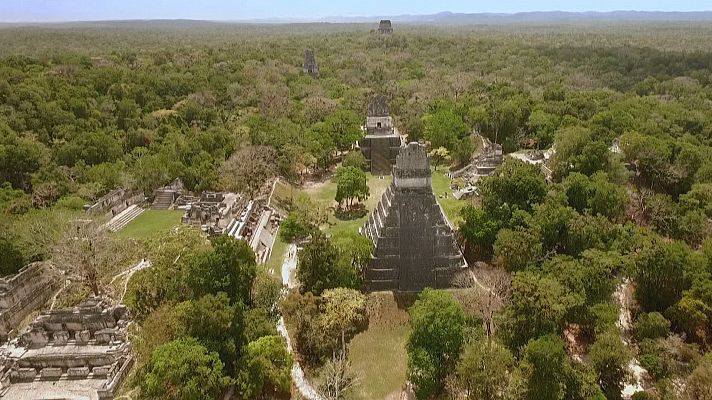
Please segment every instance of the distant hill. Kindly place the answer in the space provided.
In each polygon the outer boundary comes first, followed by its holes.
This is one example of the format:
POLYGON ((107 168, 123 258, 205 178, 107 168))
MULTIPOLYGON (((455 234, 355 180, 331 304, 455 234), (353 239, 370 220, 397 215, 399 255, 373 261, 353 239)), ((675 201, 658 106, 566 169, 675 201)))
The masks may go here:
POLYGON ((615 23, 638 22, 712 22, 712 10, 693 12, 672 12, 650 11, 573 12, 555 11, 525 12, 508 14, 502 13, 461 13, 443 12, 435 14, 424 15, 358 16, 351 17, 335 16, 331 17, 306 19, 288 18, 213 21, 178 19, 107 21, 71 21, 60 23, 0 23, 0 27, 51 25, 92 27, 112 26, 135 27, 144 27, 147 23, 153 27, 196 27, 235 23, 260 24, 324 23, 364 23, 375 24, 381 19, 389 19, 396 23, 409 24, 440 25, 491 25, 514 24, 557 24, 580 23, 615 23))
POLYGON ((680 22, 684 21, 697 22, 712 22, 712 11, 688 12, 627 11, 597 12, 575 12, 550 11, 546 12, 526 12, 510 14, 484 13, 459 13, 445 12, 429 15, 404 15, 373 17, 329 17, 324 19, 325 22, 371 22, 383 18, 390 19, 394 22, 422 24, 455 24, 459 25, 480 24, 513 24, 564 23, 597 22, 680 22))

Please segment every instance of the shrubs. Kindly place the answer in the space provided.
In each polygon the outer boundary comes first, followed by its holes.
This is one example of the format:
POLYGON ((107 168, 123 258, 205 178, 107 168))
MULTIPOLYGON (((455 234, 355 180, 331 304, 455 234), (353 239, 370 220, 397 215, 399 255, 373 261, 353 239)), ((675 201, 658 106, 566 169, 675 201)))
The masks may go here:
POLYGON ((662 316, 664 315, 657 312, 652 312, 650 313, 643 313, 639 315, 635 323, 635 335, 638 340, 664 338, 669 334, 670 328, 670 322, 662 316))

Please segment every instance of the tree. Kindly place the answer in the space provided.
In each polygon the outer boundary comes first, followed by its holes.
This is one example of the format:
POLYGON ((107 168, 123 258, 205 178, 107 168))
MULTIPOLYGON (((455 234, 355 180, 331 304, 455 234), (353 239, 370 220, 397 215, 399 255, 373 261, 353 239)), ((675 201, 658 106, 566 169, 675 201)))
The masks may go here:
POLYGON ((368 169, 368 165, 367 161, 365 157, 361 151, 356 150, 354 151, 350 151, 344 158, 342 165, 345 167, 354 167, 365 171, 368 169))
POLYGON ((343 400, 348 399, 353 391, 359 383, 359 379, 355 374, 349 360, 344 352, 341 352, 336 354, 329 360, 325 364, 322 371, 323 382, 319 388, 321 395, 327 400, 343 400))
POLYGON ((315 231, 310 242, 298 253, 298 261, 297 278, 300 283, 302 292, 311 292, 318 296, 325 290, 339 287, 356 288, 360 285, 356 269, 351 265, 341 261, 341 253, 327 236, 319 231, 315 231))
POLYGON ((322 293, 323 304, 321 306, 320 319, 320 326, 325 336, 331 343, 328 343, 332 349, 338 352, 345 353, 347 342, 358 332, 364 329, 368 321, 368 317, 366 311, 366 297, 356 290, 343 288, 337 288, 326 290, 322 293))
POLYGON ((414 386, 418 398, 428 398, 442 391, 445 377, 453 371, 460 355, 464 340, 463 333, 465 322, 464 312, 461 305, 447 292, 429 289, 425 289, 410 310, 412 329, 406 347, 408 355, 408 376, 410 381, 414 386))
POLYGON ((364 171, 358 168, 352 167, 339 167, 336 172, 334 179, 337 184, 337 190, 335 199, 340 206, 345 199, 350 208, 354 199, 362 201, 369 197, 370 192, 367 182, 367 177, 364 171))
POLYGON ((30 175, 38 170, 42 165, 47 154, 47 149, 40 143, 29 138, 21 137, 0 121, 0 183, 7 181, 17 188, 21 188, 26 190, 30 188, 30 175))
POLYGON ((652 246, 646 246, 635 258, 635 269, 636 297, 643 310, 650 312, 654 311, 663 312, 682 298, 682 292, 689 287, 691 283, 688 274, 691 268, 691 256, 689 248, 680 242, 662 242, 652 246))
POLYGON ((0 236, 0 254, 3 254, 0 258, 0 276, 3 277, 17 273, 24 265, 24 258, 21 252, 10 238, 0 236))
POLYGON ((437 171, 437 167, 442 164, 449 161, 450 159, 449 151, 445 147, 441 147, 436 148, 432 149, 428 154, 429 157, 433 165, 435 170, 437 171))
POLYGON ((525 344, 530 340, 548 334, 557 334, 562 331, 564 319, 570 309, 579 304, 581 300, 575 294, 569 293, 565 287, 555 280, 543 274, 524 271, 515 273, 512 281, 511 294, 511 305, 507 310, 504 323, 506 326, 501 330, 504 334, 511 349, 517 349, 525 344))
POLYGON ((256 263, 254 253, 247 242, 225 235, 221 235, 211 238, 212 249, 190 256, 187 265, 185 279, 187 286, 192 290, 194 298, 209 294, 216 294, 220 292, 225 292, 233 305, 238 302, 245 304, 250 304, 250 293, 256 274, 256 263))
POLYGON ((490 255, 498 233, 504 223, 483 209, 467 205, 461 210, 462 220, 459 225, 459 231, 465 239, 468 247, 472 249, 477 253, 486 257, 490 255))
POLYGON ((514 230, 504 229, 499 231, 494 246, 494 252, 496 259, 501 261, 508 272, 514 272, 522 270, 530 265, 534 265, 538 262, 542 255, 542 249, 541 240, 537 232, 530 230, 518 229, 514 230))
POLYGON ((266 336, 249 343, 247 347, 244 364, 244 369, 240 371, 237 381, 240 394, 243 399, 267 399, 278 398, 290 394, 291 380, 291 374, 293 359, 287 350, 283 339, 278 336, 266 336))
POLYGON ((621 399, 622 389, 627 376, 627 368, 630 357, 630 353, 621 339, 620 334, 617 330, 612 330, 596 337, 596 341, 591 347, 589 353, 590 361, 597 373, 599 382, 604 393, 607 399, 612 400, 621 399))
POLYGON ((496 313, 500 312, 509 302, 511 285, 511 279, 509 274, 504 270, 500 268, 479 268, 474 271, 464 271, 456 276, 454 282, 457 287, 464 289, 463 298, 462 302, 468 315, 481 315, 485 326, 485 333, 488 339, 492 340, 496 331, 498 319, 496 313))
POLYGON ((432 148, 436 148, 443 147, 451 151, 454 149, 459 139, 467 135, 469 130, 462 120, 461 116, 450 109, 445 107, 432 113, 427 114, 422 118, 424 126, 424 137, 429 140, 432 148))
POLYGON ((277 155, 273 148, 266 146, 243 146, 222 164, 222 176, 221 187, 225 190, 240 193, 244 193, 253 198, 257 196, 261 188, 277 175, 276 164, 277 155))
POLYGON ((667 337, 670 331, 670 321, 664 318, 663 315, 657 312, 653 312, 651 313, 641 313, 638 317, 635 323, 635 332, 636 338, 640 341, 647 339, 654 339, 667 337))
POLYGON ((480 187, 480 192, 482 199, 482 206, 484 210, 503 219, 504 217, 508 218, 512 211, 517 210, 533 211, 533 206, 543 201, 547 190, 544 177, 537 166, 518 160, 509 158, 498 168, 492 176, 485 178, 480 187))
POLYGON ((531 341, 530 341, 524 350, 524 357, 522 363, 522 368, 527 381, 527 387, 526 398, 532 400, 560 400, 564 398, 565 382, 565 377, 567 366, 567 360, 562 339, 555 335, 547 335, 531 341))
POLYGON ((70 279, 81 281, 96 296, 100 295, 103 288, 102 278, 117 265, 129 262, 130 258, 128 249, 98 222, 91 220, 71 220, 66 222, 65 238, 55 246, 53 252, 53 260, 59 266, 70 272, 70 279))
POLYGON ((220 292, 215 295, 207 294, 199 298, 178 304, 175 309, 176 315, 182 326, 183 334, 198 339, 209 351, 218 353, 229 371, 233 371, 241 348, 244 344, 244 325, 243 308, 242 304, 230 305, 230 300, 224 292, 220 292))
POLYGON ((158 399, 181 400, 191 399, 200 400, 209 400, 217 398, 229 384, 230 379, 223 375, 223 365, 216 353, 207 351, 195 338, 182 338, 160 346, 154 351, 145 367, 140 374, 139 385, 141 389, 139 398, 146 399, 158 399))
POLYGON ((456 368, 456 374, 458 386, 464 393, 467 399, 476 400, 494 400, 505 399, 506 388, 509 384, 510 372, 515 365, 513 356, 508 350, 499 344, 483 340, 476 340, 465 345, 461 358, 456 368))
POLYGON ((281 225, 279 233, 282 239, 287 242, 292 242, 296 240, 305 238, 311 233, 314 228, 300 218, 299 214, 295 212, 290 212, 287 217, 281 225))
POLYGON ((324 122, 325 128, 328 133, 334 136, 334 141, 338 150, 345 151, 351 149, 356 142, 362 137, 363 133, 360 126, 361 118, 353 111, 340 109, 328 116, 324 122))

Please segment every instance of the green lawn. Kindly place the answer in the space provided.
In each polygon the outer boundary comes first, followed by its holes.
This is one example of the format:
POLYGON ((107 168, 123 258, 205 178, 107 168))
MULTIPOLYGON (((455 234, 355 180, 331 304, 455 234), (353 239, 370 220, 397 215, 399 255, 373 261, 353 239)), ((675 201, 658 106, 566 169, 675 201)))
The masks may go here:
POLYGON ((359 376, 361 384, 355 389, 354 398, 359 400, 384 399, 390 394, 401 390, 406 380, 407 355, 405 347, 410 330, 409 319, 407 311, 399 306, 392 293, 382 292, 368 294, 369 326, 368 330, 357 335, 350 341, 348 356, 355 373, 359 376))
MULTIPOLYGON (((339 220, 332 214, 329 218, 328 224, 323 227, 325 232, 331 235, 338 235, 344 233, 357 233, 359 228, 367 221, 369 215, 353 220, 339 220)), ((380 177, 372 175, 368 172, 368 184, 370 191, 370 195, 365 204, 369 214, 374 209, 380 200, 383 194, 390 184, 392 179, 390 176, 380 177)), ((337 187, 336 183, 330 181, 322 186, 315 190, 307 190, 306 193, 314 200, 324 207, 336 207, 335 197, 337 187)))
POLYGON ((450 188, 451 181, 445 174, 446 170, 443 168, 432 173, 432 183, 433 191, 437 199, 444 211, 450 222, 451 222, 455 228, 461 220, 460 210, 468 203, 463 200, 457 200, 452 194, 453 191, 450 188), (447 193, 447 198, 441 198, 445 193, 447 193))
POLYGON ((281 269, 287 249, 289 244, 283 241, 280 236, 278 231, 277 236, 273 245, 272 252, 269 259, 265 264, 265 268, 269 271, 270 269, 273 270, 273 274, 281 279, 281 269))
POLYGON ((167 232, 180 224, 183 211, 175 210, 158 210, 148 209, 132 221, 117 233, 120 237, 141 240, 150 238, 160 233, 167 232))

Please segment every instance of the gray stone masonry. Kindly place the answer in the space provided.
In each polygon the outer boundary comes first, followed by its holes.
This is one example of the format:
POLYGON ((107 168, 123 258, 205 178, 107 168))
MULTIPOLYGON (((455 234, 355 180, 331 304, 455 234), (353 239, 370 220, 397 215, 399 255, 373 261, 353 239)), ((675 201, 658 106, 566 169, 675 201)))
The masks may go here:
POLYGON ((432 191, 430 169, 425 148, 417 143, 411 143, 400 151, 393 169, 393 181, 367 222, 361 229, 361 233, 373 241, 374 251, 370 262, 364 273, 365 288, 370 291, 390 290, 404 292, 417 292, 427 287, 440 288, 450 287, 452 279, 456 273, 467 266, 463 256, 455 242, 452 229, 445 216, 432 191))

